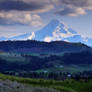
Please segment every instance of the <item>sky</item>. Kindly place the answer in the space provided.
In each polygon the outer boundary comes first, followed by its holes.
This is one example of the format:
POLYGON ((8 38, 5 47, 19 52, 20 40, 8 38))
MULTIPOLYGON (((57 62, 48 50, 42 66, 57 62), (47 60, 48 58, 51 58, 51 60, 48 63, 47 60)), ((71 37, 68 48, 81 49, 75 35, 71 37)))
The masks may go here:
POLYGON ((50 22, 51 20, 56 19, 57 19, 63 22, 73 29, 77 31, 80 34, 86 37, 92 38, 92 0, 0 0, 0 37, 10 37, 17 36, 22 34, 31 32, 36 31, 40 29, 50 22))

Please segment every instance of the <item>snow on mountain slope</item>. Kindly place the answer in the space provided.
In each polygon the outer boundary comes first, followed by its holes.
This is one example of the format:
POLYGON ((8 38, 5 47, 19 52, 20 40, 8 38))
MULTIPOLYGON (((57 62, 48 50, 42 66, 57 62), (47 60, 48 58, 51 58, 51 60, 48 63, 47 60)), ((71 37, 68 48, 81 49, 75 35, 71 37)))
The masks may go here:
POLYGON ((57 20, 52 20, 52 21, 40 30, 35 32, 28 33, 21 35, 10 38, 3 38, 5 37, 0 38, 0 40, 28 40, 26 39, 33 40, 44 41, 48 42, 53 41, 57 41, 61 40, 71 42, 81 42, 90 46, 92 46, 92 39, 86 38, 83 37, 71 28, 70 28, 62 22, 61 22, 57 20))
POLYGON ((25 40, 33 38, 33 31, 32 33, 28 33, 16 36, 9 38, 1 37, 0 40, 1 41, 14 40, 25 40))
POLYGON ((61 22, 57 20, 52 20, 50 23, 40 30, 35 33, 35 38, 33 39, 40 41, 38 40, 43 41, 49 42, 52 41, 57 41, 61 40, 71 42, 80 42, 88 45, 92 47, 92 39, 91 39, 84 37, 75 31, 71 28, 70 28, 62 22, 61 22))
POLYGON ((71 37, 77 34, 77 32, 76 32, 70 28, 67 27, 64 23, 60 22, 57 20, 52 20, 49 24, 40 30, 35 33, 35 39, 34 37, 35 40, 46 41, 47 42, 59 40, 63 40, 64 38, 71 37))
POLYGON ((27 40, 28 38, 31 34, 32 33, 27 33, 22 35, 21 35, 10 38, 8 39, 11 40, 27 40))
POLYGON ((5 37, 0 37, 0 41, 6 41, 8 39, 5 37))
POLYGON ((68 27, 68 26, 61 22, 57 20, 54 20, 52 21, 46 26, 42 29, 36 32, 35 34, 35 38, 33 39, 37 40, 49 42, 52 41, 60 40, 72 42, 84 42, 80 40, 83 40, 81 36, 82 35, 80 35, 75 31, 71 28, 68 27))
POLYGON ((90 38, 86 38, 85 40, 85 44, 87 44, 87 45, 92 47, 92 38, 88 39, 90 38))

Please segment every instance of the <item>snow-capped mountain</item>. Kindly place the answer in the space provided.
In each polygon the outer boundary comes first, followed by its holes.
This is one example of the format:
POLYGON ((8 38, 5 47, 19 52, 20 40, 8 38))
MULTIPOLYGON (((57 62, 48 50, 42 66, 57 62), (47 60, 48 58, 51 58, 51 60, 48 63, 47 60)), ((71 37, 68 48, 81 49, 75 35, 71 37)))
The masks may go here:
POLYGON ((90 46, 92 46, 92 39, 86 38, 85 38, 79 34, 71 28, 70 28, 62 22, 61 22, 57 20, 52 20, 51 22, 40 30, 35 32, 28 33, 21 35, 10 38, 3 38, 5 37, 0 38, 0 40, 25 40, 30 39, 30 40, 34 39, 32 40, 44 41, 48 42, 52 41, 61 40, 71 42, 80 42, 86 44, 90 46))
POLYGON ((40 30, 35 33, 35 35, 34 39, 37 40, 49 42, 52 41, 61 40, 71 42, 80 42, 88 45, 92 47, 92 39, 86 38, 85 36, 85 38, 81 35, 71 28, 69 27, 65 24, 64 23, 57 20, 52 20, 50 23, 40 30))
POLYGON ((82 36, 78 35, 78 33, 70 28, 66 25, 63 23, 58 21, 58 20, 54 20, 52 21, 46 26, 42 29, 36 32, 35 35, 35 40, 46 41, 47 42, 59 40, 70 41, 71 40, 72 42, 72 38, 75 42, 77 37, 78 38, 80 39, 81 37, 82 36))

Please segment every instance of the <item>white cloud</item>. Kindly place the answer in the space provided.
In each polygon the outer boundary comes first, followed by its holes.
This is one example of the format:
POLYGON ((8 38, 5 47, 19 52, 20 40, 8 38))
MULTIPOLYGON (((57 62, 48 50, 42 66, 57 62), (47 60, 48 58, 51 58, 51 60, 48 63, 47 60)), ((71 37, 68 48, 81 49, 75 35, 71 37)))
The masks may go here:
POLYGON ((72 16, 85 15, 86 14, 85 10, 81 8, 77 8, 76 7, 75 12, 73 12, 67 15, 72 16))
POLYGON ((53 9, 54 7, 52 3, 51 4, 51 0, 0 0, 0 11, 21 11, 19 12, 24 11, 28 11, 32 13, 40 13, 49 11, 53 9), (6 5, 5 6, 5 7, 2 6, 6 5))
POLYGON ((60 7, 58 11, 57 9, 56 12, 54 12, 62 16, 76 16, 83 15, 87 14, 87 10, 92 10, 92 0, 52 0, 55 4, 55 5, 60 7), (62 7, 61 8, 61 6, 62 6, 62 7))
POLYGON ((69 7, 62 8, 56 12, 58 14, 62 16, 74 16, 85 15, 86 13, 86 11, 82 8, 78 8, 69 6, 69 7))
POLYGON ((32 15, 32 21, 31 25, 35 27, 39 27, 43 26, 42 20, 40 16, 36 14, 32 15))
POLYGON ((92 9, 92 0, 51 0, 57 5, 70 6, 75 7, 88 9, 92 9))
POLYGON ((18 24, 27 25, 35 27, 38 27, 42 25, 42 23, 43 25, 42 20, 40 16, 36 14, 32 14, 29 12, 20 12, 16 11, 18 12, 14 11, 10 11, 12 12, 0 12, 0 17, 2 20, 0 23, 2 24, 3 21, 5 25, 6 24, 9 24, 7 25, 16 24, 14 25, 18 24))

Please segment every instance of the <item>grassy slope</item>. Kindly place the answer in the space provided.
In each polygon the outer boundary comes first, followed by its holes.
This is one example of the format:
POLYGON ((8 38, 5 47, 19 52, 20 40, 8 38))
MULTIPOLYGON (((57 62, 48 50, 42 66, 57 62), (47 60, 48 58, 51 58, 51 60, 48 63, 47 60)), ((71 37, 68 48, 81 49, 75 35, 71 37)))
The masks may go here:
POLYGON ((83 80, 78 81, 74 80, 71 79, 71 80, 68 79, 64 81, 60 81, 50 80, 34 79, 26 78, 21 78, 12 76, 8 76, 6 75, 0 74, 0 79, 6 80, 7 79, 14 81, 16 80, 18 82, 26 84, 29 84, 33 86, 44 87, 53 88, 58 90, 62 92, 92 92, 92 80, 85 81, 83 80))
POLYGON ((0 80, 0 92, 61 92, 59 91, 58 91, 52 88, 36 87, 35 87, 31 85, 21 83, 15 82, 17 81, 4 80, 0 80))

